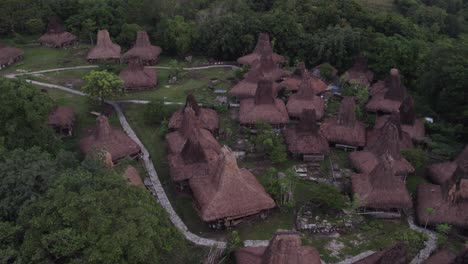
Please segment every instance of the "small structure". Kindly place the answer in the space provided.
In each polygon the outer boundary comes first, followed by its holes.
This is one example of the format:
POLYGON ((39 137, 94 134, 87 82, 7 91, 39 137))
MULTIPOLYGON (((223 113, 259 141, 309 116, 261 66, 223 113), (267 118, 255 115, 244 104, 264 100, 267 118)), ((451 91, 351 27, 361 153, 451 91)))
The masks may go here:
POLYGON ((374 73, 370 70, 368 68, 368 61, 366 57, 362 56, 358 56, 355 60, 353 67, 344 73, 342 77, 347 81, 350 82, 356 82, 364 84, 368 86, 371 84, 374 78, 374 73))
POLYGON ((304 62, 300 62, 294 72, 294 73, 279 84, 280 87, 284 87, 289 90, 294 92, 298 91, 304 77, 309 77, 308 80, 310 82, 310 86, 314 89, 315 94, 319 94, 327 89, 327 84, 318 78, 312 75, 306 68, 304 62))
POLYGON ((407 257, 408 255, 408 250, 403 242, 400 242, 395 245, 391 247, 377 252, 365 258, 353 263, 354 264, 382 264, 386 263, 397 264, 404 264, 408 263, 407 257))
POLYGON ((1 43, 0 44, 0 69, 4 68, 17 62, 21 60, 24 53, 21 49, 16 48, 7 46, 1 43))
POLYGON ((269 80, 260 80, 258 83, 258 88, 256 91, 255 98, 243 99, 240 104, 239 120, 242 125, 254 126, 257 122, 265 122, 277 126, 282 126, 288 122, 289 118, 284 102, 276 98, 273 86, 273 82, 269 80))
POLYGON ((259 33, 257 43, 253 52, 253 53, 246 55, 242 57, 238 58, 237 62, 240 64, 247 64, 252 66, 256 60, 260 58, 261 54, 265 53, 271 55, 272 58, 275 64, 279 63, 284 61, 284 57, 273 52, 273 50, 270 41, 269 34, 267 33, 259 33))
POLYGON ((355 102, 353 97, 344 97, 341 103, 337 118, 331 118, 322 123, 321 129, 328 141, 334 143, 338 145, 343 145, 347 149, 354 149, 365 146, 366 140, 365 127, 364 123, 356 120, 355 111, 355 102))
POLYGON ((423 118, 417 119, 414 106, 414 101, 411 96, 407 96, 402 103, 399 109, 400 118, 402 130, 408 134, 413 141, 417 142, 421 142, 425 136, 425 131, 424 120, 423 118))
POLYGON ((185 109, 190 108, 195 112, 195 116, 198 118, 201 123, 201 127, 214 133, 218 130, 219 126, 219 119, 218 115, 215 110, 207 108, 203 108, 199 106, 193 94, 189 94, 186 99, 186 102, 183 108, 175 112, 172 116, 169 121, 168 127, 172 130, 176 130, 180 128, 184 117, 185 109))
POLYGON ((401 81, 398 69, 393 68, 390 72, 390 74, 384 81, 380 81, 373 85, 370 92, 371 98, 366 106, 367 111, 372 112, 377 112, 388 113, 399 112, 400 107, 403 101, 407 97, 407 92, 406 88, 401 81))
POLYGON ((468 172, 468 144, 454 161, 450 161, 446 162, 432 164, 427 167, 427 175, 430 180, 436 184, 442 185, 446 183, 452 179, 455 171, 459 167, 468 172))
POLYGON ((99 60, 114 60, 119 61, 121 54, 121 47, 118 45, 113 43, 110 38, 109 32, 106 30, 100 30, 97 34, 97 42, 96 46, 91 49, 87 56, 87 60, 91 63, 95 62, 99 60))
POLYGON ((119 77, 124 81, 123 86, 126 92, 131 91, 137 91, 153 89, 157 84, 157 75, 155 69, 146 68, 141 61, 135 58, 129 59, 129 65, 124 69, 120 72, 119 77))
POLYGON ((63 136, 71 136, 73 133, 73 129, 75 118, 75 112, 73 107, 69 106, 58 106, 53 109, 51 113, 49 113, 48 118, 48 126, 55 130, 59 134, 63 136))
POLYGON ((316 122, 316 117, 315 110, 303 110, 299 124, 293 128, 288 128, 284 130, 284 137, 289 151, 295 156, 299 156, 306 161, 315 161, 324 159, 325 155, 329 153, 329 144, 325 137, 320 130, 316 122))
POLYGON ((299 233, 292 231, 278 230, 270 241, 268 246, 250 247, 241 248, 235 252, 236 263, 239 264, 318 264, 322 263, 318 252, 315 248, 308 246, 302 246, 302 242, 299 233))
POLYGON ((133 158, 139 155, 141 150, 138 144, 133 141, 129 136, 122 131, 111 127, 108 120, 104 115, 99 115, 96 120, 96 127, 91 131, 90 135, 80 140, 80 149, 82 153, 86 154, 93 149, 100 150, 104 149, 105 151, 109 152, 112 157, 112 161, 115 163, 120 160, 128 156, 133 158))
POLYGON ((49 47, 60 48, 67 47, 72 45, 76 43, 77 37, 69 32, 66 32, 64 27, 59 21, 57 17, 52 17, 49 22, 46 33, 40 37, 38 41, 41 45, 49 47))
POLYGON ((381 134, 385 132, 387 125, 392 124, 398 129, 398 139, 399 145, 401 149, 407 149, 413 147, 413 142, 409 134, 403 130, 403 126, 401 125, 400 118, 400 114, 394 112, 390 115, 384 115, 377 118, 373 129, 367 132, 367 145, 371 145, 378 140, 381 134))
POLYGON ((291 95, 289 98, 286 106, 289 114, 292 117, 298 118, 304 110, 314 110, 316 114, 317 119, 321 120, 324 115, 325 110, 325 106, 324 101, 320 97, 316 95, 315 89, 313 87, 309 77, 305 75, 303 78, 297 93, 291 95))
POLYGON ((125 178, 126 178, 128 183, 135 186, 144 186, 144 184, 140 176, 140 175, 136 169, 136 168, 130 165, 128 165, 124 173, 125 178))
POLYGON ((366 172, 358 174, 353 174, 351 178, 352 186, 352 190, 354 194, 359 194, 358 198, 364 208, 368 208, 376 210, 386 210, 410 208, 412 207, 411 198, 402 179, 398 177, 395 177, 395 171, 393 167, 390 155, 387 154, 380 157, 377 165, 373 168, 371 172, 366 172))
POLYGON ((142 65, 153 65, 159 63, 159 57, 163 50, 158 46, 151 45, 148 35, 146 31, 138 31, 136 41, 134 46, 122 56, 123 59, 128 60, 132 58, 136 58, 144 64, 142 65))
POLYGON ((202 220, 208 222, 217 227, 224 226, 228 227, 233 226, 241 222, 243 218, 257 214, 261 212, 275 207, 275 203, 250 171, 238 167, 234 154, 228 147, 224 146, 221 150, 221 153, 214 173, 206 177, 192 177, 189 181, 190 186, 193 194, 195 207, 202 220))

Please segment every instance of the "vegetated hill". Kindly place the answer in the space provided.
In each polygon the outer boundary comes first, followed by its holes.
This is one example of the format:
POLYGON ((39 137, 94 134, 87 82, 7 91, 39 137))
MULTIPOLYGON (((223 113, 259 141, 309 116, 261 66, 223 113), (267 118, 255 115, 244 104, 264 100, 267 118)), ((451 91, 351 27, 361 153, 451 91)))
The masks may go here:
POLYGON ((382 11, 388 11, 393 10, 395 6, 393 0, 357 0, 355 1, 370 9, 382 11))

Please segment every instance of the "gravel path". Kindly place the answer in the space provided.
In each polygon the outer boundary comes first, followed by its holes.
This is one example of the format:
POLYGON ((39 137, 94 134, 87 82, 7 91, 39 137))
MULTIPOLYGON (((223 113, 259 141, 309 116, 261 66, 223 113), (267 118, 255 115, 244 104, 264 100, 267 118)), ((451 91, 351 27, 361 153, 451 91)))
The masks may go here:
POLYGON ((419 264, 426 260, 432 253, 432 252, 436 250, 437 246, 437 237, 435 233, 434 232, 424 228, 422 228, 416 225, 414 221, 414 217, 412 216, 408 216, 408 222, 409 226, 411 229, 421 233, 425 233, 428 237, 428 240, 424 242, 425 246, 413 259, 410 263, 411 264, 419 264))

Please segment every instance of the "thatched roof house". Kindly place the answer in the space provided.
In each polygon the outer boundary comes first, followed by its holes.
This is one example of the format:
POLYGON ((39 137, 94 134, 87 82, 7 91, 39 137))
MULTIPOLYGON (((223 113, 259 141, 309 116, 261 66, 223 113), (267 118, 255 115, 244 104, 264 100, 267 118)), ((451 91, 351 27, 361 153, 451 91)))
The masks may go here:
POLYGON ((91 49, 87 56, 87 60, 91 62, 98 60, 109 60, 107 59, 115 60, 119 60, 121 55, 121 47, 118 45, 113 43, 107 30, 100 30, 97 34, 97 42, 96 46, 91 49))
POLYGON ((199 177, 191 178, 189 182, 195 202, 196 208, 202 220, 206 222, 210 222, 222 220, 232 220, 241 218, 258 213, 264 210, 270 209, 275 207, 275 203, 271 197, 267 194, 263 187, 249 170, 239 168, 234 153, 226 146, 221 149, 221 154, 216 168, 214 173, 207 177, 199 177))
POLYGON ((358 174, 353 174, 351 178, 352 184, 352 190, 354 194, 358 194, 363 207, 367 208, 388 210, 389 209, 394 209, 411 208, 412 206, 411 198, 402 179, 400 177, 396 177, 391 157, 387 154, 380 157, 377 164, 371 171, 358 174))
POLYGON ((195 116, 199 119, 201 123, 201 127, 212 132, 218 131, 219 125, 219 119, 218 115, 215 110, 207 108, 203 108, 199 106, 195 98, 192 94, 189 94, 186 99, 185 106, 174 113, 170 119, 168 125, 169 129, 175 130, 180 128, 183 119, 184 113, 184 109, 189 108, 193 109, 195 113, 195 116))
POLYGON ((0 43, 0 69, 1 69, 14 63, 22 59, 22 56, 24 53, 21 49, 10 47, 0 43))
POLYGON ((140 61, 135 59, 131 59, 128 66, 120 72, 119 77, 124 81, 123 86, 126 91, 131 91, 146 90, 154 88, 157 84, 157 75, 155 70, 150 68, 146 68, 140 61))
POLYGON ((401 78, 397 69, 392 69, 389 76, 383 81, 377 82, 371 89, 371 98, 367 104, 366 109, 371 112, 381 112, 386 113, 399 112, 400 107, 403 101, 407 97, 407 92, 406 88, 401 81, 401 78))
POLYGON ((343 77, 346 81, 351 82, 358 82, 369 86, 372 82, 374 77, 374 73, 370 70, 368 68, 368 61, 366 57, 362 56, 358 56, 355 60, 353 67, 351 68, 343 74, 343 77))
POLYGON ((445 162, 432 164, 427 167, 427 175, 429 179, 433 182, 437 184, 443 184, 451 180, 453 177, 455 170, 459 167, 464 170, 468 172, 468 144, 454 161, 445 162))
POLYGON ((136 168, 130 165, 128 165, 124 173, 125 178, 126 178, 128 183, 135 186, 144 186, 144 184, 141 178, 139 173, 136 169, 136 168))
POLYGON ((363 151, 358 151, 350 153, 349 158, 351 163, 358 172, 363 173, 370 173, 379 162, 380 157, 386 154, 390 155, 392 165, 397 175, 405 175, 414 172, 414 167, 401 155, 400 151, 398 129, 395 124, 391 122, 387 122, 382 132, 375 141, 370 144, 368 143, 366 147, 363 151))
POLYGON ((255 98, 243 99, 240 104, 239 117, 240 123, 244 125, 253 125, 260 121, 276 125, 282 125, 288 122, 289 118, 284 102, 276 98, 273 86, 273 82, 269 80, 260 80, 258 83, 258 88, 256 91, 255 98))
POLYGON ((155 64, 159 61, 159 57, 163 50, 158 46, 151 45, 148 35, 146 31, 138 31, 136 41, 134 46, 121 57, 125 59, 137 58, 145 65, 151 65, 155 64))
POLYGON ((453 264, 457 256, 453 252, 448 249, 443 249, 439 250, 433 254, 427 259, 422 263, 424 264, 453 264))
POLYGON ((420 142, 425 136, 425 132, 424 119, 417 119, 415 111, 414 101, 411 96, 407 96, 403 101, 399 109, 400 118, 402 130, 410 136, 413 141, 420 142))
POLYGON ((46 33, 40 37, 38 41, 41 45, 58 48, 69 46, 74 44, 77 40, 76 36, 68 32, 66 32, 64 27, 59 21, 57 17, 52 17, 49 22, 46 33))
POLYGON ((73 132, 73 128, 75 119, 75 112, 73 107, 69 106, 58 106, 51 111, 48 116, 48 120, 47 124, 58 133, 65 136, 71 136, 73 132))
POLYGON ((284 137, 289 150, 292 154, 296 155, 300 155, 315 154, 324 155, 329 153, 329 146, 328 142, 325 137, 320 130, 316 122, 316 115, 314 110, 304 110, 301 116, 300 122, 296 127, 292 128, 288 128, 284 130, 284 137))
POLYGON ((99 150, 104 150, 110 153, 112 157, 113 162, 117 161, 128 156, 133 157, 139 154, 141 150, 138 144, 133 141, 129 136, 122 131, 117 129, 112 128, 109 124, 107 117, 101 115, 96 118, 96 127, 92 129, 90 135, 80 140, 80 149, 82 153, 86 154, 94 149, 99 150))
POLYGON ((365 258, 353 263, 354 264, 382 264, 386 263, 391 264, 407 264, 407 259, 408 251, 404 243, 401 242, 391 247, 377 252, 365 258))
POLYGON ((371 145, 378 140, 381 134, 385 132, 387 125, 392 124, 396 126, 398 130, 399 145, 401 149, 407 149, 413 147, 413 142, 409 134, 403 130, 403 126, 401 124, 400 119, 400 115, 397 113, 393 113, 390 115, 384 115, 377 118, 373 129, 367 132, 367 145, 371 145))
POLYGON ((267 247, 263 246, 257 247, 247 247, 239 249, 235 252, 236 262, 238 264, 320 264, 321 262, 319 253, 315 248, 308 246, 302 246, 301 236, 296 231, 285 231, 279 230, 274 234, 267 247))
POLYGON ((316 95, 315 91, 310 82, 310 77, 304 76, 300 85, 298 92, 294 94, 290 95, 286 106, 288 111, 289 115, 293 117, 299 117, 304 110, 314 110, 316 114, 317 119, 322 119, 324 115, 325 109, 325 104, 322 98, 316 95))
POLYGON ((267 54, 271 56, 275 64, 279 63, 284 61, 284 57, 273 52, 273 50, 270 41, 269 34, 267 33, 259 33, 257 43, 254 49, 253 53, 246 55, 242 57, 238 58, 237 62, 240 64, 247 64, 252 66, 253 65, 255 60, 258 60, 263 53, 267 54))
POLYGON ((289 90, 294 91, 298 91, 304 77, 310 77, 308 80, 316 95, 322 92, 327 89, 327 84, 318 78, 314 77, 306 68, 304 62, 300 62, 302 63, 299 63, 296 69, 292 75, 288 77, 278 85, 281 87, 284 87, 289 90))
POLYGON ((321 129, 326 138, 330 142, 352 146, 357 147, 364 147, 366 142, 366 138, 365 127, 364 123, 356 120, 355 111, 355 102, 353 97, 344 97, 341 103, 337 118, 331 118, 322 123, 321 129))

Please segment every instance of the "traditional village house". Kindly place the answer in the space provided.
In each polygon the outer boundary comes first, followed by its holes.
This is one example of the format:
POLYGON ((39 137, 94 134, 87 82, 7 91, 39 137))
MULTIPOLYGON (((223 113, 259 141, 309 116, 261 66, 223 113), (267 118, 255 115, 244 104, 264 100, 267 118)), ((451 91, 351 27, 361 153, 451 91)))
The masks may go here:
POLYGON ((292 231, 277 230, 273 236, 268 245, 269 246, 249 247, 241 248, 235 252, 236 262, 238 264, 318 264, 322 263, 318 252, 315 248, 308 246, 303 246, 299 233, 292 231))
POLYGON ((374 73, 370 70, 368 68, 368 61, 366 57, 362 56, 358 56, 355 60, 353 67, 344 73, 342 77, 347 81, 350 82, 355 82, 364 84, 368 86, 371 84, 374 78, 374 73))
POLYGON ((118 45, 113 43, 111 39, 107 30, 100 30, 97 34, 97 42, 96 46, 91 49, 87 56, 87 60, 92 63, 101 60, 112 60, 119 61, 121 54, 121 47, 118 45))
POLYGON ((219 119, 218 115, 215 110, 207 108, 203 108, 199 106, 195 98, 192 94, 189 94, 186 99, 186 102, 183 108, 180 109, 173 114, 169 121, 168 127, 172 130, 176 130, 180 128, 183 118, 185 111, 183 110, 189 107, 194 110, 195 116, 199 119, 201 123, 201 127, 213 133, 216 133, 219 127, 219 119))
POLYGON ((4 68, 21 60, 24 53, 21 49, 16 48, 12 47, 9 47, 1 43, 0 44, 0 69, 4 68))
POLYGON ((130 165, 128 165, 124 173, 124 175, 130 185, 139 186, 144 186, 144 184, 136 168, 130 165))
POLYGON ((64 27, 59 21, 57 17, 52 17, 49 22, 46 33, 40 37, 38 41, 41 45, 49 47, 60 48, 71 46, 77 42, 77 37, 70 32, 66 32, 64 27))
POLYGON ((408 263, 408 251, 406 245, 401 242, 391 247, 377 252, 365 258, 353 263, 354 264, 383 264, 385 263, 390 264, 404 264, 408 263))
POLYGON ((416 114, 415 110, 414 101, 411 96, 407 96, 402 103, 399 109, 400 118, 402 130, 408 134, 413 141, 417 142, 421 142, 425 136, 425 132, 424 119, 420 118, 420 119, 416 118, 416 114))
POLYGON ((304 110, 314 110, 316 114, 317 119, 322 119, 324 115, 325 109, 325 104, 322 98, 316 95, 315 89, 310 81, 310 77, 304 76, 300 85, 298 92, 290 96, 286 105, 289 115, 294 118, 298 118, 304 110))
POLYGON ((288 128, 284 130, 284 137, 289 151, 295 156, 299 156, 305 161, 318 161, 324 159, 325 155, 329 153, 329 144, 325 137, 320 130, 318 125, 316 122, 316 115, 314 110, 307 109, 303 111, 299 124, 292 128, 288 128))
POLYGON ((458 255, 453 252, 448 248, 444 248, 439 250, 436 252, 423 262, 423 264, 464 264, 468 263, 468 248, 465 243, 465 246, 458 255))
POLYGON ((439 224, 447 224, 464 229, 468 228, 468 173, 459 166, 458 165, 452 178, 441 185, 428 184, 428 183, 418 185, 417 200, 417 209, 416 211, 419 223, 422 225, 426 225, 435 226, 439 224))
POLYGON ((350 153, 349 158, 352 165, 359 173, 370 173, 379 162, 380 157, 385 154, 390 155, 391 163, 396 175, 404 176, 404 177, 410 173, 414 172, 414 167, 401 155, 400 151, 398 129, 392 122, 388 122, 384 127, 385 129, 379 135, 378 139, 371 144, 368 143, 363 151, 357 151, 350 153))
POLYGON ((372 112, 391 113, 395 112, 399 112, 400 107, 403 101, 407 97, 407 92, 406 88, 401 81, 401 78, 398 69, 392 69, 389 76, 383 81, 380 81, 373 85, 370 92, 371 98, 366 106, 366 110, 372 112))
POLYGON ((157 64, 159 61, 159 57, 163 50, 158 46, 151 45, 148 35, 146 31, 138 31, 136 41, 134 46, 122 56, 123 59, 128 60, 132 58, 138 58, 138 60, 142 62, 145 66, 157 64))
POLYGON ((392 157, 387 154, 383 154, 379 159, 375 167, 370 172, 366 172, 353 174, 351 178, 353 194, 357 194, 362 207, 374 210, 383 210, 387 211, 397 209, 411 208, 412 206, 411 198, 402 179, 396 176, 393 166, 392 157))
POLYGON ((150 68, 144 67, 143 63, 139 59, 135 58, 131 58, 127 67, 120 72, 119 76, 123 81, 123 87, 126 92, 131 91, 137 91, 153 89, 157 84, 157 75, 155 70, 150 68))
POLYGON ((413 147, 413 142, 410 135, 404 131, 400 121, 400 114, 395 112, 390 115, 384 115, 377 118, 373 129, 368 131, 367 132, 366 140, 368 145, 371 145, 378 140, 381 134, 385 132, 387 126, 391 124, 398 128, 398 139, 399 145, 401 149, 407 149, 413 147))
POLYGON ((96 126, 91 130, 89 135, 80 141, 80 149, 82 153, 86 154, 92 150, 104 150, 110 153, 112 160, 114 163, 128 156, 133 158, 139 155, 141 150, 138 144, 133 141, 129 136, 122 131, 111 127, 108 120, 104 115, 99 115, 96 120, 96 126))
POLYGON ((442 185, 451 180, 457 167, 461 167, 460 168, 468 173, 468 144, 454 161, 450 161, 432 164, 427 167, 427 175, 430 180, 436 184, 442 185))
POLYGON ((260 59, 261 54, 265 53, 271 55, 273 60, 275 64, 282 62, 284 62, 284 57, 278 54, 274 53, 270 42, 269 34, 267 33, 259 33, 257 43, 254 49, 253 53, 246 55, 242 57, 238 58, 237 62, 240 64, 247 64, 251 66, 253 66, 253 65, 256 60, 260 59))
POLYGON ((48 126, 55 130, 59 134, 63 136, 71 136, 73 133, 73 128, 75 120, 75 112, 73 107, 69 106, 59 106, 54 108, 48 116, 48 126))
POLYGON ((246 169, 239 169, 234 153, 228 147, 224 146, 221 150, 221 153, 214 173, 205 177, 192 177, 189 181, 190 187, 193 193, 195 208, 203 221, 210 223, 210 225, 215 227, 230 226, 236 225, 246 217, 255 215, 264 211, 275 207, 275 203, 272 198, 268 195, 262 186, 251 172, 246 169))
POLYGON ((253 126, 258 122, 265 122, 277 127, 281 127, 289 121, 289 117, 284 102, 276 98, 273 86, 273 82, 269 80, 260 80, 258 83, 258 88, 256 91, 255 98, 243 99, 240 104, 239 116, 239 120, 242 125, 253 126))
POLYGON ((355 111, 355 102, 353 97, 344 97, 341 102, 341 103, 337 118, 331 118, 322 123, 321 130, 329 142, 336 144, 337 147, 356 150, 357 148, 364 147, 366 142, 365 126, 364 123, 356 120, 355 111))
POLYGON ((327 86, 328 85, 318 78, 314 77, 306 68, 304 62, 298 64, 296 69, 292 75, 288 77, 278 85, 281 87, 284 87, 289 90, 294 92, 298 91, 304 77, 311 77, 307 80, 310 82, 310 86, 314 89, 315 94, 318 94, 326 90, 327 86))

